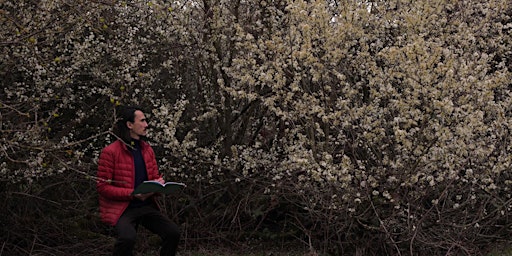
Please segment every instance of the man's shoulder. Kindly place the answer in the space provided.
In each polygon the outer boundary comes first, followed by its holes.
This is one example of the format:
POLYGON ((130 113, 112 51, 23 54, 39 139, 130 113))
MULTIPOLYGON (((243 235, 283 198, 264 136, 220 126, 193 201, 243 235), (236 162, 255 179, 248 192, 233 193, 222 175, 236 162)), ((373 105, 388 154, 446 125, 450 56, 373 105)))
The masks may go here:
POLYGON ((116 151, 123 149, 123 143, 119 140, 117 140, 113 142, 105 147, 104 147, 103 151, 107 152, 116 151))

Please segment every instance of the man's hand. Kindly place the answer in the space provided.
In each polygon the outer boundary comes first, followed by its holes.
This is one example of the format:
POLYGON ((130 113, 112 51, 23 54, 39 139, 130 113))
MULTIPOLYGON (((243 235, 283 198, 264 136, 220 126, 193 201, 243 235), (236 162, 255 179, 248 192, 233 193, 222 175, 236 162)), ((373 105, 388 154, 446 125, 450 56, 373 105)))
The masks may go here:
MULTIPOLYGON (((134 197, 139 200, 144 201, 155 194, 156 193, 150 192, 152 193, 140 194, 135 194, 134 197)), ((158 182, 164 185, 165 181, 161 176, 160 178, 153 180, 158 182)))
POLYGON ((151 193, 139 194, 135 194, 134 197, 139 200, 144 201, 150 197, 154 195, 154 194, 152 191, 151 193))

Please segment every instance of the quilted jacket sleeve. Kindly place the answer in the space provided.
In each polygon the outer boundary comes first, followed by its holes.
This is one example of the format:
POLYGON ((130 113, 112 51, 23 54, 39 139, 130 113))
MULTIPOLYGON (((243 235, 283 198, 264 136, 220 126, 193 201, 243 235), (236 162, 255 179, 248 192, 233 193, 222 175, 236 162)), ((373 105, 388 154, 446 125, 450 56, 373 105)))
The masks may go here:
POLYGON ((132 196, 130 195, 133 190, 132 183, 129 170, 118 169, 121 167, 115 164, 116 160, 119 160, 116 151, 111 147, 107 147, 101 152, 98 163, 97 186, 98 193, 102 196, 111 200, 131 200, 132 196))

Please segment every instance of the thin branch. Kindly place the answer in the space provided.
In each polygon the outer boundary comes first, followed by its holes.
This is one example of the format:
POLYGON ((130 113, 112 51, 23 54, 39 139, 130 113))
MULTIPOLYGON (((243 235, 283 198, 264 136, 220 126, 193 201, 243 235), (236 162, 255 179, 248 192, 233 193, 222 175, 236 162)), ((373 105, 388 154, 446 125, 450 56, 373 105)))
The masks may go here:
POLYGON ((21 195, 23 196, 35 198, 40 200, 54 204, 59 206, 63 205, 61 203, 51 200, 45 198, 30 194, 21 192, 12 192, 12 194, 21 195))

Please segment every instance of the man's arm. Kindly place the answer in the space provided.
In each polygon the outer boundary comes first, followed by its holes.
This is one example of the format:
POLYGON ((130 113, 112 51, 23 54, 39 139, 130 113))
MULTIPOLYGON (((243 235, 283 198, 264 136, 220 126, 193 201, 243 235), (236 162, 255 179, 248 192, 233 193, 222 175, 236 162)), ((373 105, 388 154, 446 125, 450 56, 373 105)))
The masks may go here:
POLYGON ((122 185, 127 181, 117 180, 113 179, 115 170, 114 167, 114 153, 109 150, 105 149, 101 152, 98 163, 97 182, 97 190, 100 195, 107 198, 117 200, 131 200, 133 196, 129 195, 133 192, 133 189, 122 185))

